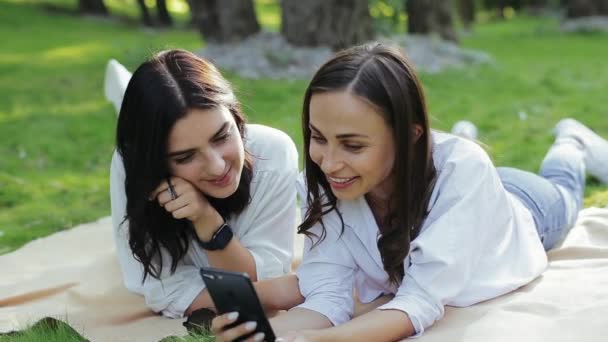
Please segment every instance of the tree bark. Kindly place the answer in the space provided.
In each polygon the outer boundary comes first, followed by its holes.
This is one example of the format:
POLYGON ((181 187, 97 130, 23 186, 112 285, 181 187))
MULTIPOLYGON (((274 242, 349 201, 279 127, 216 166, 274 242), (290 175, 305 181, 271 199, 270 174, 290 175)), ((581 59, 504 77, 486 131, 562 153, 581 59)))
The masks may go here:
POLYGON ((105 16, 109 13, 103 1, 104 0, 79 0, 79 11, 84 14, 101 15, 105 16))
POLYGON ((475 20, 475 0, 458 0, 458 8, 459 14, 465 28, 465 29, 469 30, 474 22, 475 20))
POLYGON ((569 18, 575 18, 589 16, 608 16, 608 0, 570 0, 564 1, 566 8, 566 16, 569 18))
POLYGON ((406 0, 406 10, 408 14, 408 32, 414 34, 428 34, 435 33, 439 34, 441 38, 452 41, 457 42, 458 38, 453 24, 452 13, 452 2, 447 0, 406 0))
POLYGON ((173 22, 171 17, 167 9, 166 2, 166 0, 156 0, 157 14, 160 25, 163 26, 169 27, 173 25, 173 22))
POLYGON ((458 42, 458 37, 454 27, 452 12, 453 14, 452 1, 444 0, 433 0, 436 20, 435 24, 437 25, 437 31, 443 39, 455 42, 458 42))
POLYGON ((299 46, 316 46, 325 45, 330 46, 335 50, 365 42, 373 38, 373 28, 367 0, 281 0, 282 25, 281 32, 289 43, 299 46))
POLYGON ((406 2, 405 6, 408 17, 408 32, 414 34, 428 34, 433 32, 433 23, 432 25, 433 17, 433 11, 432 0, 405 0, 406 2))
POLYGON ((138 5, 140 9, 143 24, 146 26, 153 26, 152 18, 151 17, 148 9, 145 4, 145 0, 137 0, 138 5))
POLYGON ((240 41, 256 33, 260 30, 252 0, 191 0, 190 3, 193 19, 196 22, 200 32, 205 40, 215 42, 233 42, 240 41))
POLYGON ((201 16, 204 11, 204 7, 202 6, 202 2, 198 0, 187 0, 188 5, 190 9, 191 19, 190 26, 194 28, 198 28, 201 21, 201 16))

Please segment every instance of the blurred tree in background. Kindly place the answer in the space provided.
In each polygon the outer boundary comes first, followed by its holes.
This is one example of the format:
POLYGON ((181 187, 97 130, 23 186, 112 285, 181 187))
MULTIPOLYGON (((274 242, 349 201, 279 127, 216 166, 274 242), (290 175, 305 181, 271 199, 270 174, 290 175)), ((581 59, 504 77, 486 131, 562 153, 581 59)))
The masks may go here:
POLYGON ((233 42, 242 40, 260 31, 260 26, 257 19, 252 0, 189 0, 194 21, 203 37, 208 41, 217 42, 233 42))
POLYGON ((288 42, 297 46, 312 46, 327 45, 337 49, 363 42, 373 38, 372 20, 369 11, 369 5, 367 0, 310 0, 306 1, 298 0, 281 0, 281 15, 282 21, 281 32, 288 42))
POLYGON ((458 13, 462 21, 463 25, 465 29, 469 30, 475 21, 476 16, 475 15, 476 11, 475 0, 457 0, 458 13))
POLYGON ((457 35, 455 31, 452 16, 453 10, 452 5, 452 1, 440 0, 406 0, 406 10, 408 14, 408 32, 415 34, 424 34, 437 33, 441 38, 452 41, 458 41, 457 35))
MULTIPOLYGON (((455 22, 459 20, 465 30, 471 30, 476 20, 476 14, 480 9, 495 14, 491 17, 502 19, 520 11, 537 15, 543 14, 546 9, 562 11, 567 19, 591 16, 608 16, 608 0, 307 0, 276 0, 281 12, 281 33, 288 42, 297 46, 328 46, 337 49, 370 40, 377 34, 388 35, 404 31, 413 34, 433 34, 450 41, 458 42, 458 35, 455 22)), ((189 5, 192 25, 197 28, 205 40, 216 43, 241 41, 260 31, 260 27, 256 14, 253 0, 183 0, 189 5)), ((140 9, 142 21, 146 26, 173 26, 173 21, 167 9, 167 0, 155 0, 156 17, 152 16, 146 4, 146 0, 130 0, 136 1, 140 9)), ((109 11, 102 0, 78 0, 80 13, 107 16, 109 11)))
POLYGON ((561 2, 566 8, 566 16, 569 18, 576 18, 590 16, 597 16, 601 15, 606 16, 608 15, 608 0, 562 0, 561 2))
POLYGON ((107 8, 102 0, 79 0, 79 11, 84 14, 103 15, 109 14, 107 8))
MULTIPOLYGON (((170 16, 169 12, 167 8, 166 0, 156 0, 156 4, 158 23, 161 26, 167 27, 172 26, 173 22, 170 16)), ((138 5, 141 11, 142 21, 145 26, 154 26, 155 24, 144 0, 137 0, 138 5)))

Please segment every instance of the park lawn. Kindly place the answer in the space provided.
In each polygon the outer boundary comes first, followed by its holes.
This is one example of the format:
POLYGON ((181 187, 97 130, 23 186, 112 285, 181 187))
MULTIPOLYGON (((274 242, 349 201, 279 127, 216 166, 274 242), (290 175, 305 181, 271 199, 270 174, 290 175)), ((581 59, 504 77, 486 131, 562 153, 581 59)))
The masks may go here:
MULTIPOLYGON (((181 28, 174 30, 156 30, 141 28, 128 12, 120 19, 83 18, 67 13, 49 12, 30 0, 0 0, 0 38, 3 42, 0 52, 0 134, 3 142, 0 147, 0 243, 0 253, 8 252, 35 238, 109 215, 108 167, 112 151, 116 118, 112 106, 103 98, 102 89, 105 64, 109 58, 116 58, 132 70, 152 52, 172 47, 197 50, 204 44, 196 31, 184 29, 186 18, 178 16, 181 28)), ((559 32, 557 20, 520 17, 509 21, 479 25, 472 34, 463 39, 463 46, 486 51, 495 58, 495 64, 448 71, 437 75, 422 74, 435 129, 448 130, 458 119, 470 119, 479 125, 481 141, 486 144, 497 165, 509 165, 535 171, 552 139, 550 129, 561 117, 574 116, 608 137, 608 109, 602 101, 608 88, 608 69, 605 64, 608 48, 605 34, 566 35, 559 32)), ((277 80, 245 80, 227 72, 228 78, 233 82, 251 122, 273 125, 287 132, 301 146, 299 115, 305 81, 277 80)), ((607 189, 591 182, 586 199, 586 205, 606 205, 608 201, 607 189)), ((277 7, 268 1, 261 1, 258 7, 260 18, 276 29, 277 7)), ((67 0, 52 0, 59 4, 67 0)))

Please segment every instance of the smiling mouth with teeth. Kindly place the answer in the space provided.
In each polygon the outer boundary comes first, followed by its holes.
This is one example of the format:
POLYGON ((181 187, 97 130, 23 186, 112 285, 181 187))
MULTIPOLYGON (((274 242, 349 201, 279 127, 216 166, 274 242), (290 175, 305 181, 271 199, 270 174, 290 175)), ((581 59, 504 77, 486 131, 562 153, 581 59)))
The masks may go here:
POLYGON ((349 182, 355 178, 357 177, 343 178, 336 178, 328 176, 326 177, 332 182, 340 184, 344 184, 349 182))

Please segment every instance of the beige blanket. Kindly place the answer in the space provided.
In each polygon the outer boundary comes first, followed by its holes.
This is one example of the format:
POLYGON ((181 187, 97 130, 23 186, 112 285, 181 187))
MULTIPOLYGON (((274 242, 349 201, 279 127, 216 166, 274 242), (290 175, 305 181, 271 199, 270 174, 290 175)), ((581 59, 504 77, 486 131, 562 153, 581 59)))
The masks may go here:
MULTIPOLYGON (((114 249, 110 219, 104 218, 97 222, 76 227, 30 243, 15 252, 0 256, 0 332, 20 329, 48 315, 64 320, 91 341, 157 341, 166 336, 186 334, 180 320, 163 318, 147 310, 141 297, 129 293, 123 287, 114 249)), ((591 208, 583 211, 576 226, 568 236, 562 247, 550 252, 550 267, 539 279, 511 294, 467 308, 447 308, 445 318, 430 329, 418 341, 453 341, 482 342, 493 341, 608 341, 608 209, 591 208)))

